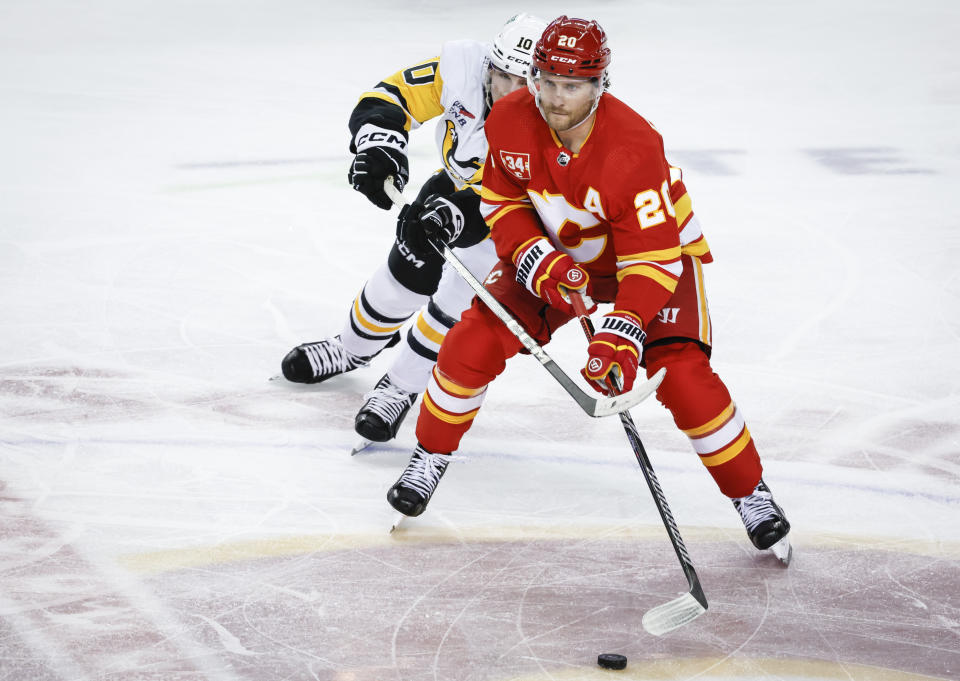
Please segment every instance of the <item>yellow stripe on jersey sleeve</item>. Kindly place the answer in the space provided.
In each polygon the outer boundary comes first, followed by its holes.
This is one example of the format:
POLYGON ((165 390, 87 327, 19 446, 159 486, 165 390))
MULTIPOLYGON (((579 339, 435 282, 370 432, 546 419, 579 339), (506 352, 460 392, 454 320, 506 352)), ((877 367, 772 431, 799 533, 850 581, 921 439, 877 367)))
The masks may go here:
POLYGON ((528 239, 520 244, 514 251, 511 256, 511 261, 516 263, 517 258, 519 253, 521 252, 531 244, 534 242, 544 238, 542 234, 528 239))
POLYGON ((496 223, 498 221, 506 215, 518 209, 524 209, 533 210, 533 207, 529 205, 517 204, 505 206, 485 216, 485 221, 489 227, 493 227, 496 223))
POLYGON ((646 261, 663 262, 677 260, 681 255, 681 246, 670 247, 672 248, 629 254, 617 257, 617 262, 632 261, 646 261))
POLYGON ((681 250, 684 255, 688 255, 696 257, 701 257, 710 251, 710 247, 705 238, 701 237, 701 238, 689 244, 682 246, 681 250))
POLYGON ((651 265, 634 265, 622 269, 617 272, 617 278, 618 282, 622 282, 625 277, 633 275, 646 277, 654 281, 672 293, 676 290, 678 279, 651 265))
POLYGON ((405 129, 409 131, 412 118, 420 124, 443 113, 444 109, 441 100, 443 81, 439 71, 439 56, 388 76, 376 89, 364 93, 360 99, 371 97, 399 104, 407 116, 405 129))
POLYGON ((686 193, 675 202, 674 206, 676 214, 676 221, 678 226, 683 226, 692 212, 692 201, 689 193, 686 193))
POLYGON ((481 195, 482 199, 488 202, 510 202, 514 201, 519 202, 529 202, 528 196, 524 193, 514 197, 510 197, 501 195, 484 185, 482 188, 481 195))

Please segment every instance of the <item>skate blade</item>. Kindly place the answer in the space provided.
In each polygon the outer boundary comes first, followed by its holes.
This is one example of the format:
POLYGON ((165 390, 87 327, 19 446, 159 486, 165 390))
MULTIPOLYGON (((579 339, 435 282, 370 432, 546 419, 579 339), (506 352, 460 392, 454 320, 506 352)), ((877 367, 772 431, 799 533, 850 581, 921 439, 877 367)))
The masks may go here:
POLYGON ((369 447, 373 442, 373 441, 363 438, 353 447, 350 453, 351 456, 353 456, 369 447))
POLYGON ((397 512, 394 517, 393 522, 390 528, 389 533, 391 534, 400 527, 401 523, 409 516, 407 516, 399 512, 397 512))
POLYGON ((769 549, 784 566, 788 566, 792 558, 793 549, 788 536, 786 536, 773 545, 769 549))

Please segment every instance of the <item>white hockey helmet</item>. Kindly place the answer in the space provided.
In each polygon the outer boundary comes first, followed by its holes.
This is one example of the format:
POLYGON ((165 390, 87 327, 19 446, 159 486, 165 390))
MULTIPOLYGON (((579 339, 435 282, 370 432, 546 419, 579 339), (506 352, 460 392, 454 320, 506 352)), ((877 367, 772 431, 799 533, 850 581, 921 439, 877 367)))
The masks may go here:
POLYGON ((525 13, 520 13, 509 19, 503 26, 493 41, 490 59, 492 65, 510 74, 525 77, 527 76, 533 59, 534 48, 548 23, 536 16, 525 13))

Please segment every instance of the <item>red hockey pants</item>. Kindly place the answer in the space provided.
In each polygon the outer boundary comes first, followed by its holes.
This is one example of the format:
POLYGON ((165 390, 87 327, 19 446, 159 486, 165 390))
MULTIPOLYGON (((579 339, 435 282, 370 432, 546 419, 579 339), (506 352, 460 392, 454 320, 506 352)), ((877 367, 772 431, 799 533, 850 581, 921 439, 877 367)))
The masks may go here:
MULTIPOLYGON (((648 376, 665 366, 668 373, 657 391, 657 399, 670 411, 677 426, 683 431, 722 492, 730 498, 748 495, 760 479, 762 468, 757 450, 742 416, 720 378, 713 371, 706 353, 699 343, 710 342, 710 329, 699 263, 685 269, 680 284, 661 315, 647 325, 648 343, 643 356, 648 376)), ((521 351, 522 344, 483 303, 476 299, 445 338, 424 396, 416 429, 418 441, 430 452, 450 453, 456 450, 482 404, 487 385, 505 369, 506 360, 521 351)), ((550 331, 566 321, 553 310, 545 310, 542 301, 505 278, 498 284, 507 290, 496 295, 541 344, 549 340, 550 331)))

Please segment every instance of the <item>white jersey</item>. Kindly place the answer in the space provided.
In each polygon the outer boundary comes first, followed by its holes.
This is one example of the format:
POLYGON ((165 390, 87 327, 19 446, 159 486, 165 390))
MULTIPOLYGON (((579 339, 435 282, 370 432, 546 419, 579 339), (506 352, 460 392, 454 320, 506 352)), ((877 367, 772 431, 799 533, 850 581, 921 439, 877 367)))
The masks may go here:
POLYGON ((374 111, 372 100, 382 100, 399 107, 404 117, 404 128, 409 131, 437 117, 436 141, 446 173, 459 189, 470 185, 478 191, 487 149, 484 127, 486 108, 485 85, 489 63, 491 44, 469 40, 457 40, 444 43, 439 56, 414 65, 387 78, 361 97, 361 106, 366 98, 372 101, 369 111, 374 111))
POLYGON ((459 189, 468 184, 479 185, 482 174, 482 168, 487 152, 487 144, 484 129, 484 115, 486 111, 485 84, 489 62, 490 45, 475 41, 461 40, 444 43, 439 60, 439 76, 442 82, 440 100, 444 109, 436 127, 435 138, 446 172, 459 189))

